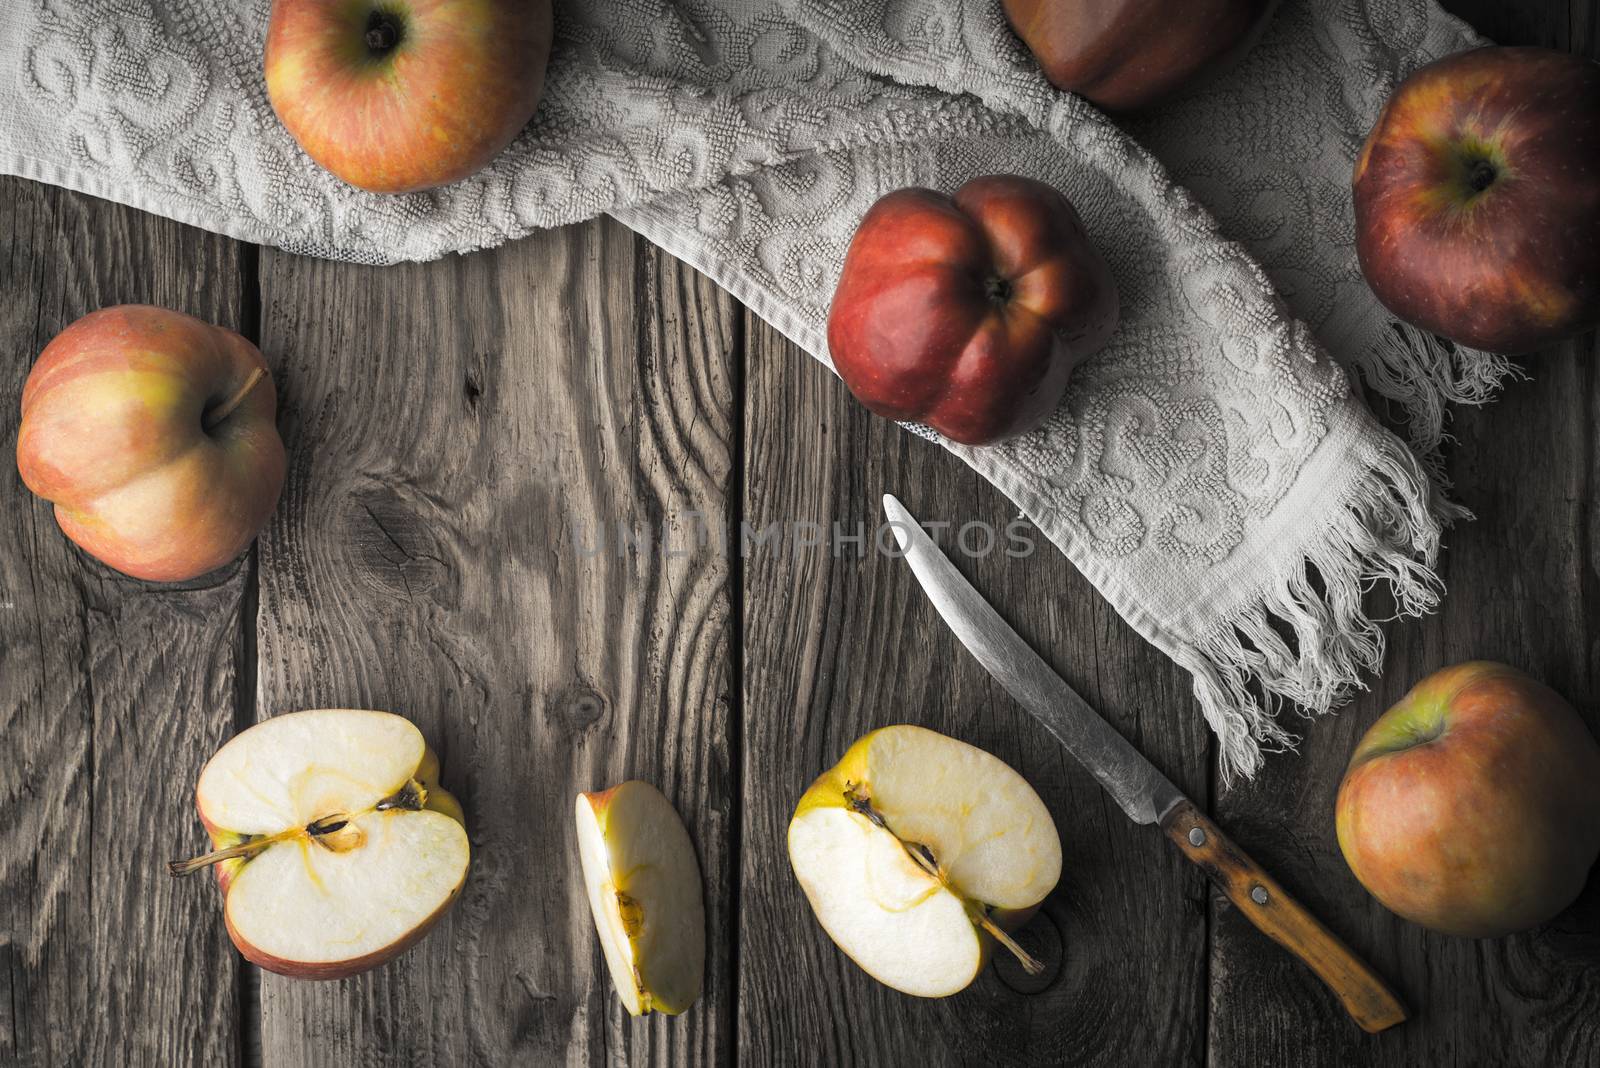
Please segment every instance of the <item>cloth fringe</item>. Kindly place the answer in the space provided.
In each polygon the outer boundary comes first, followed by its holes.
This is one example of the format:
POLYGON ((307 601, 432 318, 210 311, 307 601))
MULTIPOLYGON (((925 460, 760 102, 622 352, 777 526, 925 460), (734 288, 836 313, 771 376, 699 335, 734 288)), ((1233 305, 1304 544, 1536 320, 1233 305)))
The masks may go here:
POLYGON ((1448 499, 1452 486, 1444 467, 1443 445, 1452 440, 1448 430, 1451 404, 1481 406, 1493 400, 1507 379, 1525 379, 1527 373, 1505 356, 1460 347, 1403 322, 1391 321, 1377 343, 1351 359, 1367 390, 1391 403, 1389 416, 1400 415, 1406 437, 1416 451, 1437 492, 1437 501, 1448 523, 1472 517, 1470 511, 1448 499))
POLYGON ((1392 435, 1373 435, 1363 460, 1363 474, 1353 481, 1324 541, 1316 543, 1258 599, 1224 618, 1177 657, 1194 676, 1194 692, 1219 742, 1219 766, 1225 787, 1237 777, 1251 778, 1262 764, 1262 752, 1293 750, 1299 740, 1277 718, 1285 702, 1300 706, 1304 715, 1326 713, 1364 686, 1363 676, 1379 671, 1385 645, 1381 619, 1371 616, 1363 598, 1381 583, 1392 593, 1396 616, 1418 616, 1434 609, 1443 591, 1435 569, 1443 522, 1432 480, 1408 446, 1392 435))

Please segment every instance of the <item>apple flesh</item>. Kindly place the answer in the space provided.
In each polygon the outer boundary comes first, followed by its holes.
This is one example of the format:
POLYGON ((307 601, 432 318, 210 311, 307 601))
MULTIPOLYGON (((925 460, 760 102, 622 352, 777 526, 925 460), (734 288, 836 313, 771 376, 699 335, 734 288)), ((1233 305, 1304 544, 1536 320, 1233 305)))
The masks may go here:
POLYGON ((127 575, 154 581, 185 581, 227 564, 244 550, 275 508, 287 468, 283 446, 275 427, 275 396, 262 353, 240 335, 177 312, 151 306, 127 305, 98 310, 74 322, 49 343, 32 369, 23 390, 17 461, 22 479, 33 493, 51 502, 60 529, 89 554, 127 575))
POLYGON ((1336 832, 1343 855, 1358 880, 1389 909, 1409 920, 1441 932, 1488 938, 1526 929, 1551 918, 1576 899, 1600 850, 1600 747, 1570 704, 1545 685, 1510 667, 1492 662, 1468 662, 1438 671, 1424 679, 1372 726, 1357 746, 1338 792, 1336 832))
POLYGON ((997 939, 1018 955, 1031 970, 1038 966, 1005 935, 1032 914, 1059 881, 1061 846, 1053 820, 1037 794, 1013 769, 983 750, 924 728, 902 724, 874 731, 858 741, 803 795, 787 830, 790 862, 819 922, 837 945, 875 979, 899 991, 921 997, 944 997, 961 991, 977 977, 997 939))
POLYGON ((406 193, 440 186, 471 176, 497 156, 529 122, 541 98, 552 35, 551 0, 273 0, 265 52, 265 79, 270 102, 288 131, 312 159, 348 184, 379 193, 406 193))
POLYGON ((652 1011, 676 1015, 687 1010, 699 996, 703 981, 705 954, 705 922, 701 877, 693 846, 683 821, 664 795, 650 783, 634 779, 604 791, 579 794, 576 800, 576 827, 584 885, 612 981, 629 1014, 638 1016, 652 1011))
POLYGON ((901 189, 879 199, 864 217, 849 247, 830 311, 827 340, 835 368, 857 399, 875 413, 892 419, 922 421, 950 439, 968 445, 986 445, 1032 428, 1056 409, 1074 366, 1105 344, 1118 323, 1118 296, 1110 269, 1085 232, 1075 209, 1059 192, 1040 182, 1014 175, 975 178, 950 197, 924 188, 901 189))
POLYGON ((409 948, 448 910, 464 884, 471 854, 458 802, 436 784, 439 762, 411 722, 387 712, 324 708, 276 716, 242 732, 221 748, 202 770, 196 789, 196 807, 216 850, 170 867, 180 876, 216 864, 230 937, 247 960, 276 973, 304 979, 340 979, 378 966, 409 948))
POLYGON ((1002 6, 1009 22, 1039 63, 1044 75, 1057 87, 1083 96, 1109 111, 1137 110, 1166 102, 1232 65, 1261 37, 1278 0, 1054 0, 1003 0, 1002 6))
POLYGON ((1553 50, 1521 47, 1487 47, 1446 57, 1417 70, 1397 88, 1365 142, 1354 171, 1353 192, 1359 261, 1372 290, 1395 315, 1421 328, 1478 349, 1517 355, 1549 345, 1600 324, 1600 64, 1553 50))

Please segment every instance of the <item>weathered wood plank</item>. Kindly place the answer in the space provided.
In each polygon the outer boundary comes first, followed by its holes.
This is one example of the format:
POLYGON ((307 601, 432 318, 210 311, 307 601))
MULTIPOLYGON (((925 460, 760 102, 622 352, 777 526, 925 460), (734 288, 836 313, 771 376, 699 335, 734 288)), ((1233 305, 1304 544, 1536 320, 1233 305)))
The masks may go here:
MULTIPOLYGON (((1234 909, 1216 903, 1211 973, 1210 1060, 1217 1065, 1594 1064, 1600 1057, 1600 879, 1594 877, 1579 904, 1544 928, 1506 939, 1476 941, 1437 935, 1396 918, 1364 892, 1344 863, 1334 835, 1334 801, 1349 756, 1363 731, 1425 674, 1472 657, 1504 660, 1540 676, 1573 701, 1600 735, 1600 676, 1597 672, 1594 619, 1600 608, 1594 487, 1597 344, 1593 337, 1524 360, 1534 380, 1510 384, 1501 401, 1482 410, 1458 412, 1451 466, 1458 497, 1479 515, 1450 534, 1442 565, 1449 591, 1438 616, 1390 628, 1390 653, 1374 688, 1334 718, 1308 725, 1299 755, 1273 758, 1257 781, 1221 797, 1216 816, 1270 870, 1389 977, 1411 1010, 1412 1020, 1379 1036, 1362 1035, 1311 975, 1259 936, 1234 909)), ((1596 56, 1596 0, 1552 0, 1508 6, 1488 0, 1447 0, 1446 6, 1498 41, 1561 47, 1596 56)))
POLYGON ((736 306, 709 284, 608 220, 544 234, 490 253, 378 270, 267 253, 262 266, 264 346, 286 385, 284 424, 292 461, 285 503, 261 542, 260 715, 308 707, 358 704, 411 716, 442 754, 445 783, 465 804, 475 861, 461 901, 422 945, 376 973, 316 986, 264 976, 262 1006, 265 1064, 717 1063, 732 1052, 729 946, 714 942, 705 997, 685 1018, 630 1022, 612 993, 579 883, 572 830, 574 793, 633 777, 653 779, 681 809, 701 854, 713 935, 731 928, 728 860, 734 817, 728 567, 715 553, 667 557, 644 548, 616 554, 616 523, 659 530, 697 509, 714 525, 725 520, 731 474, 736 306), (606 551, 594 552, 600 522, 612 527, 606 551))
MULTIPOLYGON (((745 706, 744 809, 739 950, 739 1039, 741 1059, 753 1064, 1173 1064, 1202 1057, 1205 936, 1203 880, 1153 828, 1137 828, 954 640, 901 560, 803 547, 804 537, 753 551, 744 571, 745 706), (1050 963, 1044 978, 1030 979, 1005 958, 960 995, 939 1001, 917 1000, 882 987, 849 961, 817 924, 788 864, 784 834, 795 803, 811 781, 867 730, 898 722, 918 723, 984 747, 1016 767, 1041 793, 1063 835, 1064 873, 1061 884, 1020 940, 1050 963)), ((745 521, 758 530, 772 523, 878 528, 881 494, 892 490, 922 521, 952 521, 946 546, 962 523, 978 519, 1002 530, 1017 513, 1001 494, 942 450, 863 412, 829 372, 752 316, 747 361, 745 521)), ((1182 671, 1134 634, 1060 553, 1035 532, 1037 550, 1028 558, 954 556, 975 583, 1079 690, 1197 799, 1207 797, 1208 738, 1182 671)))
POLYGON ((224 931, 214 890, 203 882, 175 883, 163 864, 202 840, 192 804, 193 781, 205 757, 231 732, 248 558, 193 583, 158 588, 126 578, 81 553, 59 533, 49 506, 28 494, 13 461, 21 391, 32 361, 55 333, 90 310, 122 302, 160 303, 237 329, 241 304, 240 247, 231 241, 80 195, 12 178, 0 178, 0 440, 7 444, 0 470, 0 813, 0 1062, 19 1065, 217 1065, 237 1062, 239 964, 224 931))

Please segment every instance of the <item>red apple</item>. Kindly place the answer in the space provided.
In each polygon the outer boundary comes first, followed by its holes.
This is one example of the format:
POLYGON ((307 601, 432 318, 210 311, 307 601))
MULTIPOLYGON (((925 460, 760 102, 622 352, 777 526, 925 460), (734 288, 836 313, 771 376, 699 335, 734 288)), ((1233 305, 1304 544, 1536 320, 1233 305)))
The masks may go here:
POLYGON ((952 440, 971 445, 987 444, 1031 428, 1056 408, 1074 366, 1105 343, 1118 323, 1118 296, 1112 275, 1067 198, 1043 183, 1016 176, 991 176, 972 180, 950 197, 927 189, 907 188, 883 196, 865 215, 848 250, 830 312, 828 341, 835 367, 855 396, 870 410, 892 419, 922 421, 952 440))
POLYGON ((1489 47, 1450 56, 1421 68, 1400 85, 1380 115, 1357 160, 1353 186, 1358 256, 1369 286, 1392 312, 1416 326, 1475 348, 1515 354, 1543 347, 1600 324, 1600 64, 1552 50, 1521 47, 1489 47))
POLYGON ((1113 111, 1134 110, 1162 103, 1229 66, 1252 47, 1269 21, 1278 0, 1002 0, 1005 16, 1056 87, 1080 94, 1102 108, 1113 111))
POLYGON ((270 100, 284 126, 313 160, 348 183, 374 192, 405 193, 440 186, 474 174, 501 152, 528 123, 540 101, 552 36, 551 0, 273 0, 265 53, 265 79, 270 100))
POLYGON ((1339 790, 1336 811, 1337 840, 1354 875, 1384 905, 1406 919, 1445 933, 1490 937, 1525 929, 1552 918, 1578 896, 1600 851, 1600 747, 1570 704, 1543 684, 1506 665, 1470 661, 1430 674, 1372 726, 1357 747, 1339 790))
POLYGON ((175 311, 127 304, 97 311, 74 322, 47 345, 25 382, 17 454, 20 475, 31 491, 55 504, 55 516, 65 534, 91 555, 134 578, 175 582, 196 577, 229 562, 246 547, 275 507, 285 474, 285 453, 274 424, 275 395, 262 354, 240 335, 175 311))

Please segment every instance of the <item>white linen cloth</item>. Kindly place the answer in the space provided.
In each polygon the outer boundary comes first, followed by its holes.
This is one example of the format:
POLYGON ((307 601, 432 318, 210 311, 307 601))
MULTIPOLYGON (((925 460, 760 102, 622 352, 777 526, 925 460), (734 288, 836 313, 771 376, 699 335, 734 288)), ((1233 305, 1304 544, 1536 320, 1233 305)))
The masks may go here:
POLYGON ((1110 346, 1079 369, 1060 411, 1039 430, 997 448, 948 447, 1008 494, 1140 633, 1193 673, 1197 703, 1217 735, 1224 777, 1255 772, 1265 749, 1293 744, 1276 711, 1285 699, 1317 713, 1329 709, 1381 661, 1382 633, 1361 602, 1376 579, 1390 583, 1401 612, 1425 611, 1441 592, 1432 568, 1448 506, 1429 472, 1447 401, 1486 400, 1507 366, 1491 356, 1451 350, 1391 320, 1357 271, 1348 181, 1360 142, 1397 79, 1427 60, 1478 42, 1429 0, 1286 0, 1265 37, 1240 67, 1180 104, 1117 126, 1081 99, 1052 90, 988 0, 561 0, 545 99, 532 125, 485 172, 445 190, 397 197, 360 193, 318 169, 273 117, 261 73, 268 0, 0 0, 0 170, 94 194, 252 242, 365 264, 438 258, 609 212, 706 273, 824 362, 826 310, 846 246, 863 212, 881 193, 910 184, 950 191, 980 173, 1015 172, 1049 181, 1073 199, 1118 277, 1124 322, 1110 346), (1347 369, 1410 412, 1410 446, 1373 420, 1347 369))

